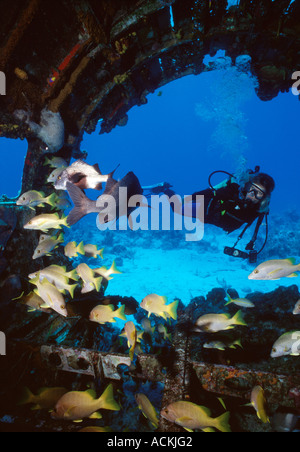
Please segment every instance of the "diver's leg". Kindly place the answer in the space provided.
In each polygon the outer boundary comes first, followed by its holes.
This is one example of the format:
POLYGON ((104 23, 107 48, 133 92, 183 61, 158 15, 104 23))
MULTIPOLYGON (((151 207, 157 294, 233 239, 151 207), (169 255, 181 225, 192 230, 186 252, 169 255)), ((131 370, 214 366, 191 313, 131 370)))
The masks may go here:
POLYGON ((183 213, 182 198, 178 195, 176 195, 175 191, 171 189, 172 185, 167 182, 163 182, 161 183, 149 186, 144 186, 142 187, 144 196, 148 199, 151 199, 152 194, 153 195, 166 195, 167 199, 169 202, 174 213, 179 213, 177 214, 183 215, 183 213))
POLYGON ((203 206, 200 202, 204 203, 204 211, 206 211, 206 207, 210 201, 213 196, 213 193, 211 189, 206 189, 195 193, 184 198, 183 199, 180 195, 176 195, 175 191, 170 188, 173 186, 166 182, 163 182, 152 186, 142 187, 144 191, 148 191, 150 193, 144 193, 145 198, 150 198, 154 194, 165 194, 168 198, 168 200, 174 213, 194 218, 198 218, 200 206, 202 211, 203 206), (201 195, 205 197, 200 201, 201 195))
POLYGON ((183 205, 183 215, 188 217, 200 219, 203 223, 207 221, 207 209, 213 197, 213 191, 210 189, 206 189, 196 192, 191 195, 185 197, 183 205))
MULTIPOLYGON (((147 197, 148 197, 154 194, 158 194, 162 193, 167 194, 166 192, 173 186, 167 182, 163 182, 154 185, 148 186, 143 186, 142 188, 144 192, 150 192, 143 194, 147 197)), ((176 193, 171 190, 172 194, 174 194, 176 193)))

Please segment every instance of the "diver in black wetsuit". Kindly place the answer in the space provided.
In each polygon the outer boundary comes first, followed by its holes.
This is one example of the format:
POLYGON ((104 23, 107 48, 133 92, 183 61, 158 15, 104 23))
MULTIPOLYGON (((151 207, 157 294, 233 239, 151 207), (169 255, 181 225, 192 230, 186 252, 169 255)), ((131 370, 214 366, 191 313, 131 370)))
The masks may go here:
POLYGON ((264 214, 269 211, 270 196, 275 186, 273 179, 269 176, 263 173, 257 173, 242 187, 230 179, 227 181, 226 185, 219 188, 211 188, 197 192, 192 195, 193 199, 197 195, 203 195, 205 204, 205 216, 204 218, 206 223, 215 225, 230 233, 239 228, 246 223, 250 225, 263 213, 264 214))
MULTIPOLYGON (((252 259, 254 263, 258 253, 253 251, 258 232, 263 220, 269 212, 269 206, 272 192, 275 188, 275 184, 272 177, 264 173, 259 172, 258 166, 255 172, 251 171, 246 172, 243 183, 240 185, 233 181, 234 176, 228 173, 230 179, 221 185, 214 187, 211 185, 209 177, 210 188, 196 192, 191 197, 192 203, 196 203, 196 196, 199 195, 204 195, 204 222, 221 228, 228 233, 235 231, 245 224, 246 226, 240 235, 237 242, 232 248, 226 247, 224 253, 239 257, 249 257, 249 255, 235 248, 238 242, 243 236, 246 230, 258 219, 254 234, 252 239, 246 247, 246 250, 252 252, 252 259)), ((151 187, 145 187, 153 193, 165 193, 170 199, 175 193, 168 182, 151 187)), ((171 203, 171 207, 176 213, 183 214, 184 210, 177 212, 174 209, 174 203, 171 203)), ((195 204, 194 212, 191 216, 196 219, 196 204, 195 204)), ((211 174, 219 172, 224 171, 217 171, 211 174)))

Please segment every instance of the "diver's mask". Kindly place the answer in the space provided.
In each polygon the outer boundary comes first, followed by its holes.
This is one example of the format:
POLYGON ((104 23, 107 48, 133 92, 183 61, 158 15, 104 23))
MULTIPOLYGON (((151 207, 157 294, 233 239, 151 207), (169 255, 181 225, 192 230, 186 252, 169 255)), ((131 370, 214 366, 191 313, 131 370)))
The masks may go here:
POLYGON ((243 191, 244 197, 244 199, 248 202, 250 202, 254 200, 254 199, 260 202, 265 198, 266 194, 266 193, 261 187, 257 185, 253 182, 248 182, 245 186, 243 191), (249 196, 248 198, 247 200, 247 196, 249 196))

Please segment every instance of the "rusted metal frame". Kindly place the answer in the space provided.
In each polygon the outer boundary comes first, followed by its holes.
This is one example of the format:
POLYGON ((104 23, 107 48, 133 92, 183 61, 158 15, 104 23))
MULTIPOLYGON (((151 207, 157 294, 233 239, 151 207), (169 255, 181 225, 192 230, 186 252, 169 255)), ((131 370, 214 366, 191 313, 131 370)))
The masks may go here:
POLYGON ((133 26, 137 24, 140 20, 145 18, 145 17, 154 13, 161 9, 166 7, 161 0, 145 0, 131 13, 125 15, 127 16, 122 16, 113 26, 111 30, 111 40, 116 39, 116 36, 121 35, 124 31, 133 26))
POLYGON ((42 345, 40 349, 40 353, 43 364, 49 368, 62 371, 73 372, 77 374, 90 375, 95 377, 94 365, 99 365, 99 359, 100 358, 96 359, 95 352, 85 349, 80 349, 59 347, 50 345, 42 345))
POLYGON ((41 175, 46 174, 46 170, 44 170, 41 163, 44 158, 41 148, 41 141, 32 136, 27 140, 28 143, 28 147, 24 164, 22 179, 22 186, 21 191, 22 193, 30 190, 37 186, 37 182, 40 186, 46 184, 42 182, 41 175), (36 168, 41 169, 37 174, 36 168))
POLYGON ((251 392, 254 386, 258 385, 262 386, 265 392, 267 402, 276 404, 279 406, 291 407, 295 408, 295 402, 290 395, 290 391, 300 390, 300 375, 287 375, 277 374, 270 372, 264 372, 259 370, 243 369, 236 367, 211 364, 200 362, 190 362, 204 390, 225 396, 237 397, 249 400, 251 392))
MULTIPOLYGON (((143 54, 143 57, 137 56, 134 66, 124 73, 114 75, 117 77, 124 78, 127 82, 133 73, 143 67, 146 63, 154 58, 157 58, 165 52, 171 52, 180 45, 184 45, 192 41, 197 37, 195 32, 195 36, 191 35, 192 29, 189 29, 187 33, 187 38, 182 40, 176 37, 174 30, 170 27, 170 33, 167 39, 165 38, 159 49, 151 50, 147 54, 143 54)), ((84 126, 95 110, 99 108, 99 104, 110 95, 113 90, 118 84, 114 80, 107 83, 102 89, 95 99, 91 102, 89 106, 83 114, 78 124, 79 131, 84 126)), ((122 30, 114 31, 112 29, 111 38, 111 43, 117 40, 119 35, 126 33, 124 32, 130 27, 127 23, 127 27, 123 26, 122 30)), ((147 14, 140 16, 136 19, 135 25, 141 20, 145 20, 148 14, 152 14, 162 9, 162 5, 157 9, 150 8, 147 14)), ((114 120, 114 116, 105 120, 105 123, 110 123, 114 120)), ((127 111, 133 106, 133 102, 128 102, 128 106, 127 111)), ((127 91, 123 82, 122 84, 125 94, 127 91)), ((137 37, 139 34, 137 29, 137 31, 137 37)), ((186 31, 182 34, 186 35, 186 31)), ((148 28, 153 31, 151 27, 148 28)), ((191 74, 193 71, 189 71, 191 74)))
POLYGON ((29 316, 24 317, 21 322, 17 320, 17 321, 9 325, 5 328, 5 333, 7 337, 15 338, 20 341, 25 339, 24 338, 23 331, 31 327, 30 333, 26 333, 32 336, 32 333, 34 329, 42 331, 45 327, 49 327, 52 323, 54 319, 48 320, 48 318, 46 322, 40 322, 37 324, 39 325, 34 327, 38 321, 36 317, 31 316, 27 315, 29 316), (19 340, 20 331, 22 331, 22 336, 19 340))
POLYGON ((58 112, 61 106, 72 92, 79 78, 90 62, 90 58, 86 56, 83 56, 76 68, 72 73, 70 78, 61 90, 56 98, 52 100, 49 104, 49 109, 54 112, 58 112))
MULTIPOLYGON (((183 41, 180 41, 172 35, 170 39, 163 44, 159 49, 152 50, 145 55, 137 57, 134 65, 129 70, 122 74, 117 75, 116 77, 124 78, 126 82, 130 81, 133 74, 143 68, 155 58, 163 58, 165 53, 171 53, 179 47, 187 44, 193 42, 192 37, 183 41)), ((99 104, 104 101, 118 84, 115 80, 112 82, 108 82, 101 91, 101 93, 95 98, 81 118, 79 128, 83 126, 94 111, 99 108, 99 104)), ((164 72, 162 66, 161 75, 162 82, 156 87, 162 86, 184 75, 189 75, 198 72, 190 68, 184 68, 182 74, 171 77, 166 80, 164 77, 164 72)), ((125 100, 126 111, 129 111, 136 102, 136 100, 129 98, 127 102, 125 100)), ((115 114, 111 117, 105 118, 102 128, 104 124, 111 124, 115 118, 115 114)), ((121 83, 125 93, 127 93, 125 83, 121 83)), ((146 89, 144 93, 145 96, 150 92, 146 89)), ((114 110, 118 113, 117 109, 114 110)))
MULTIPOLYGON (((105 85, 96 99, 94 99, 83 115, 84 119, 80 121, 79 128, 80 128, 86 123, 86 119, 91 116, 91 115, 96 108, 98 108, 99 104, 103 99, 109 95, 118 83, 110 82, 105 85)), ((145 2, 145 5, 142 5, 141 8, 146 7, 147 12, 141 16, 137 15, 134 24, 145 18, 149 14, 151 14, 162 8, 161 2, 155 1, 153 2, 145 2), (148 4, 153 3, 155 7, 148 4)), ((126 77, 127 80, 133 72, 146 61, 150 58, 159 54, 157 51, 152 51, 151 54, 147 55, 141 60, 136 60, 136 64, 128 71, 122 74, 115 74, 118 75, 126 77)), ((118 30, 112 31, 111 36, 111 42, 116 41, 119 35, 124 33, 131 25, 127 24, 127 25, 118 30)), ((174 36, 171 36, 170 40, 166 43, 164 43, 164 48, 170 43, 174 44, 174 36)), ((160 53, 161 51, 164 49, 160 49, 160 53)))
MULTIPOLYGON (((131 363, 129 355, 124 354, 100 352, 90 349, 67 347, 52 345, 42 345, 40 348, 40 353, 43 364, 47 367, 58 370, 97 377, 114 380, 121 380, 121 376, 118 371, 118 366, 123 365, 130 367, 131 363)), ((164 375, 161 366, 157 361, 155 356, 142 354, 137 356, 137 368, 140 370, 134 375, 138 378, 154 381, 164 381, 164 375)))
MULTIPOLYGON (((300 391, 300 375, 286 375, 228 366, 189 361, 189 340, 185 334, 177 330, 174 337, 174 342, 177 355, 172 372, 167 374, 155 355, 140 354, 137 358, 136 370, 132 375, 138 379, 164 383, 164 392, 162 402, 162 407, 176 400, 184 400, 188 395, 190 374, 191 368, 193 368, 204 390, 220 395, 244 399, 249 401, 252 388, 256 385, 261 385, 264 389, 268 403, 291 408, 297 408, 295 399, 292 394, 300 391)), ((54 345, 43 345, 35 349, 41 358, 43 365, 51 369, 74 373, 78 375, 88 375, 101 380, 105 379, 121 381, 122 377, 119 372, 118 367, 123 364, 130 369, 131 362, 128 355, 124 354, 100 352, 90 349, 67 347, 62 347, 54 345)), ((175 426, 161 419, 159 427, 159 431, 174 431, 175 426)), ((21 342, 17 341, 13 344, 17 349, 21 342)), ((29 342, 27 347, 32 350, 32 342, 29 342)), ((22 349, 27 346, 23 340, 22 349)), ((178 426, 178 431, 182 430, 178 426)))
MULTIPOLYGON (((192 314, 191 308, 187 307, 183 312, 178 313, 178 320, 172 342, 173 342, 173 346, 176 352, 176 358, 174 364, 173 372, 166 376, 163 396, 162 401, 162 408, 163 408, 173 402, 180 400, 184 400, 188 395, 189 390, 190 372, 188 357, 189 355, 189 336, 184 326, 190 322, 192 314)), ((177 426, 161 417, 159 424, 158 431, 163 432, 180 432, 182 431, 181 427, 177 426)))
POLYGON ((27 5, 22 12, 19 20, 14 28, 11 33, 8 39, 4 48, 1 48, 0 65, 1 70, 5 69, 7 63, 13 52, 21 40, 28 27, 29 27, 37 11, 40 4, 40 0, 30 0, 27 5))
POLYGON ((95 14, 91 5, 88 0, 76 0, 72 2, 72 6, 77 16, 78 20, 82 25, 82 26, 85 31, 97 44, 102 43, 106 43, 107 39, 105 31, 102 25, 95 14))
POLYGON ((41 340, 42 336, 47 332, 48 332, 48 328, 51 328, 51 326, 56 319, 60 317, 59 316, 58 314, 57 316, 49 318, 46 322, 42 322, 25 336, 24 339, 25 342, 30 341, 37 340, 37 339, 41 340))
MULTIPOLYGON (((95 110, 99 109, 99 104, 103 102, 110 95, 113 90, 118 84, 114 80, 113 82, 109 81, 104 87, 101 91, 89 106, 85 112, 81 117, 80 121, 78 124, 79 129, 81 129, 91 116, 95 110)), ((162 52, 166 52, 171 51, 177 47, 172 40, 166 44, 172 43, 172 48, 164 48, 157 51, 152 51, 148 54, 144 56, 143 60, 136 61, 136 64, 129 70, 125 74, 121 74, 125 79, 128 83, 131 79, 132 74, 145 66, 150 61, 154 58, 158 58, 162 52)), ((167 83, 185 75, 195 74, 195 72, 192 68, 184 69, 182 73, 166 80, 164 79, 162 70, 161 75, 161 83, 159 83, 157 87, 163 86, 167 83)), ((118 113, 118 109, 116 107, 114 113, 113 106, 112 107, 113 112, 111 117, 105 118, 104 123, 107 125, 113 122, 115 118, 115 114, 118 113)), ((130 98, 121 105, 126 107, 126 112, 130 110, 134 104, 130 98)), ((126 89, 125 83, 122 83, 122 87, 124 90, 124 100, 126 97, 125 93, 129 92, 126 89)), ((149 92, 146 88, 144 93, 145 97, 149 92)))

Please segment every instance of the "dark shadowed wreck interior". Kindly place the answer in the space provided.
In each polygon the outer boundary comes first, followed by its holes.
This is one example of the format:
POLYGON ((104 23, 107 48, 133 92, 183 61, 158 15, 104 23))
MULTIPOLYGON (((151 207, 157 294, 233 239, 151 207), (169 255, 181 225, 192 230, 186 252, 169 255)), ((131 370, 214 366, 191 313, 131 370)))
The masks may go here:
MULTIPOLYGON (((32 249, 38 245, 39 236, 36 230, 24 230, 23 226, 32 216, 32 212, 0 192, 0 330, 5 333, 6 353, 0 356, 1 376, 0 431, 76 432, 85 427, 107 428, 114 432, 184 432, 183 427, 168 421, 160 415, 156 421, 140 415, 134 395, 141 392, 140 384, 148 385, 158 411, 172 402, 183 400, 210 407, 217 417, 224 412, 219 397, 230 413, 230 429, 237 432, 277 432, 274 426, 285 415, 297 420, 300 413, 300 358, 283 357, 280 368, 265 352, 284 331, 298 330, 295 315, 282 315, 282 301, 291 308, 300 297, 298 287, 282 288, 264 295, 264 309, 270 305, 270 315, 258 309, 247 315, 246 321, 255 325, 242 347, 228 348, 225 353, 200 347, 205 341, 191 334, 196 319, 203 313, 206 300, 198 296, 187 307, 179 302, 177 322, 169 317, 173 340, 166 345, 146 331, 144 335, 144 349, 131 361, 126 343, 118 341, 118 335, 110 323, 100 325, 89 321, 89 313, 97 305, 125 305, 125 312, 141 319, 140 306, 133 297, 104 296, 110 278, 102 278, 100 291, 85 295, 76 290, 67 303, 65 317, 46 307, 32 313, 16 298, 33 290, 25 276, 52 265, 65 266, 71 273, 70 262, 64 254, 57 252, 32 261, 32 249), (94 391, 98 398, 112 384, 116 404, 101 413, 103 419, 86 419, 80 424, 55 418, 37 397, 31 399, 36 409, 19 402, 26 386, 36 395, 41 388, 64 388, 68 391, 94 391), (268 401, 269 415, 275 422, 262 423, 252 408, 246 408, 253 386, 263 386, 268 401)), ((291 89, 294 73, 300 69, 300 2, 287 0, 241 0, 230 6, 223 0, 54 0, 1 0, 0 45, 0 69, 5 90, 0 97, 0 137, 26 140, 28 144, 23 173, 21 193, 36 190, 51 194, 45 182, 49 169, 44 164, 45 158, 60 157, 69 164, 72 159, 85 159, 86 155, 81 146, 84 133, 92 134, 101 122, 101 134, 108 134, 117 126, 126 126, 130 108, 147 104, 147 95, 178 78, 215 69, 214 63, 203 65, 205 55, 214 56, 220 48, 234 61, 243 54, 251 58, 251 73, 258 79, 256 94, 263 102, 291 89)), ((224 301, 224 290, 215 288, 208 295, 220 309, 224 301)))

